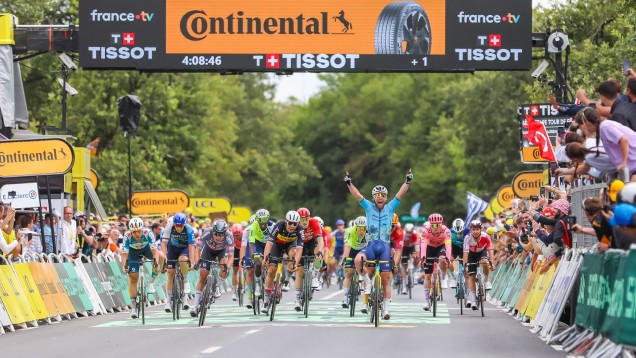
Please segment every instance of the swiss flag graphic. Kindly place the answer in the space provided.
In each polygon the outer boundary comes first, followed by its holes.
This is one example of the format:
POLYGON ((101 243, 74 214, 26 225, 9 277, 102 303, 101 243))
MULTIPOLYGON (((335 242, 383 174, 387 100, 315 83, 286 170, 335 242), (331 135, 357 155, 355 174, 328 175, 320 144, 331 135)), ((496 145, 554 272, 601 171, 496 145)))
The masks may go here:
POLYGON ((539 114, 539 107, 537 106, 531 106, 530 109, 530 115, 533 116, 538 116, 539 114))
POLYGON ((488 41, 489 39, 489 46, 492 47, 501 47, 501 35, 499 34, 489 34, 488 41))
POLYGON ((265 60, 266 68, 279 68, 280 66, 280 55, 278 54, 268 54, 265 56, 265 60))
POLYGON ((122 33, 122 44, 125 45, 130 46, 135 45, 135 33, 122 33))
POLYGON ((547 160, 552 161, 556 161, 554 151, 551 143, 548 136, 547 132, 543 123, 535 121, 532 116, 526 115, 526 118, 528 130, 527 137, 529 141, 533 144, 537 145, 540 151, 541 157, 547 160))

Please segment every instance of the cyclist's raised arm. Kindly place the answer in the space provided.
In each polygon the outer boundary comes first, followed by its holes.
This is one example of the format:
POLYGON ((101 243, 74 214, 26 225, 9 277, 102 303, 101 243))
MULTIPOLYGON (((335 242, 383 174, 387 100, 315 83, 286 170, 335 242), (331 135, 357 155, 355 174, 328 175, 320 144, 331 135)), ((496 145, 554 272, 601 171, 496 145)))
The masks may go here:
POLYGON ((355 197, 355 199, 359 202, 365 198, 363 196, 359 191, 353 184, 348 172, 347 171, 345 176, 344 181, 347 185, 351 194, 355 197))
POLYGON ((413 178, 413 174, 411 169, 410 168, 406 175, 406 179, 396 195, 396 198, 401 201, 404 195, 405 195, 409 188, 411 182, 413 178))

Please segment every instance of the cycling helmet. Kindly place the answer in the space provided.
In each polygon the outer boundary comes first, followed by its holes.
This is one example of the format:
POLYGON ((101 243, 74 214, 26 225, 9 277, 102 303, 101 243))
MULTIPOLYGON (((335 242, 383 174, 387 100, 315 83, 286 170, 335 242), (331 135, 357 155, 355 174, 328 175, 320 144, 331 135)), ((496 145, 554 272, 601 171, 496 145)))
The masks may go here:
POLYGON ((248 223, 248 225, 251 225, 256 219, 256 214, 254 214, 250 216, 248 223))
POLYGON ((455 232, 461 233, 464 229, 464 224, 465 224, 463 220, 459 218, 458 218, 454 220, 452 224, 452 228, 456 231, 455 232))
POLYGON ((231 230, 232 234, 235 235, 241 235, 243 231, 243 228, 241 224, 237 223, 236 223, 232 225, 231 230))
POLYGON ((350 220, 348 224, 348 227, 353 227, 354 225, 354 220, 350 220))
POLYGON ((324 222, 322 218, 315 216, 317 217, 313 217, 319 222, 320 228, 322 228, 324 227, 324 222))
POLYGON ((144 226, 142 219, 138 218, 134 218, 129 221, 128 226, 130 231, 134 231, 141 230, 144 226))
POLYGON ((443 222, 443 216, 440 214, 437 213, 433 213, 429 215, 428 220, 431 224, 442 224, 443 222))
POLYGON ((411 223, 407 223, 404 228, 404 230, 408 233, 412 233, 414 230, 414 225, 411 223))
POLYGON ((255 214, 256 220, 258 220, 260 222, 266 222, 269 218, 270 214, 268 210, 264 209, 259 209, 255 214))
POLYGON ((472 220, 470 223, 470 228, 482 228, 482 224, 480 220, 472 220))
POLYGON ((365 216, 358 216, 354 221, 355 226, 360 227, 366 227, 367 225, 367 220, 365 216))
POLYGON ((340 219, 339 218, 336 222, 336 226, 339 225, 343 225, 345 224, 344 220, 340 219))
POLYGON ((382 194, 388 195, 388 191, 385 186, 378 185, 372 189, 372 196, 374 196, 379 193, 384 193, 382 194))
POLYGON ((288 211, 286 214, 285 219, 290 222, 293 222, 298 223, 300 220, 300 214, 296 211, 288 211))
POLYGON ((392 225, 397 225, 399 223, 399 219, 398 215, 394 213, 393 216, 392 221, 392 225))
POLYGON ((299 208, 297 211, 301 218, 309 218, 310 216, 310 211, 306 208, 299 208))
POLYGON ((186 222, 186 216, 182 213, 176 213, 173 219, 173 223, 176 224, 184 225, 186 222))
POLYGON ((227 231, 228 227, 227 223, 223 220, 221 219, 217 219, 213 224, 212 229, 213 227, 213 232, 219 234, 225 234, 227 231))

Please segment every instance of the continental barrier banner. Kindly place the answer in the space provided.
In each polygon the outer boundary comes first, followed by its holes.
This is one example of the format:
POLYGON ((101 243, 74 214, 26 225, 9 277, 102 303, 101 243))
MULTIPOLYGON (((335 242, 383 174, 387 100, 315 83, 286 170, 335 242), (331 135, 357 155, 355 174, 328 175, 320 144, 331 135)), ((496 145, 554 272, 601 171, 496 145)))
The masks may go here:
POLYGON ((576 313, 576 324, 602 334, 616 343, 631 346, 636 346, 636 274, 636 250, 631 250, 626 254, 619 252, 608 252, 604 254, 587 254, 584 259, 582 267, 576 313))
POLYGON ((471 1, 451 0, 402 1, 380 0, 295 0, 136 0, 82 0, 79 8, 82 33, 80 40, 80 65, 85 68, 121 68, 155 70, 232 72, 349 72, 394 71, 406 72, 488 70, 529 70, 531 65, 532 10, 530 1, 476 0, 471 1))

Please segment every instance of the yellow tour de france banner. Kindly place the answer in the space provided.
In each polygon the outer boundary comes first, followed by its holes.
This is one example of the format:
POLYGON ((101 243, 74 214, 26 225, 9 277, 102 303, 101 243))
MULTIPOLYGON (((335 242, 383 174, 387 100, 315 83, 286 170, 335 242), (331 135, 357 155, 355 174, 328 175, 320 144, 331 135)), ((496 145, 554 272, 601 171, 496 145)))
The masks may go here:
POLYGON ((192 211, 192 215, 200 217, 206 217, 211 214, 220 213, 224 213, 231 214, 232 209, 232 205, 229 199, 224 197, 220 197, 204 198, 196 197, 198 198, 191 198, 189 207, 192 211))
POLYGON ((538 196, 540 193, 540 188, 543 184, 544 177, 542 171, 525 171, 517 173, 512 182, 512 187, 515 195, 520 198, 530 198, 530 196, 538 196))
POLYGON ((11 269, 8 265, 0 265, 0 297, 6 309, 13 324, 18 324, 34 320, 35 318, 31 309, 27 298, 18 280, 11 269))
POLYGON ((233 207, 231 212, 229 213, 228 218, 228 222, 236 223, 245 222, 249 221, 249 219, 252 214, 251 210, 247 207, 242 207, 236 206, 238 207, 233 207))
POLYGON ((490 205, 484 210, 483 214, 485 218, 489 220, 493 220, 494 218, 494 214, 490 205))
POLYGON ((503 185, 499 190, 497 194, 497 200, 501 206, 505 207, 503 208, 508 208, 512 206, 512 201, 515 197, 514 192, 511 185, 503 185))
POLYGON ((493 197, 490 203, 490 207, 494 214, 498 214, 502 212, 504 209, 504 207, 499 204, 497 197, 493 197))
POLYGON ((43 175, 53 175, 64 174, 71 170, 74 162, 74 151, 72 147, 69 143, 62 139, 33 140, 18 140, 0 141, 0 176, 6 177, 34 176, 43 175))
POLYGON ((15 271, 19 278, 19 280, 27 297, 29 304, 36 319, 45 319, 51 316, 46 308, 45 304, 37 286, 27 263, 18 263, 13 265, 15 271))
POLYGON ((189 198, 188 194, 180 190, 168 190, 164 191, 137 191, 133 193, 131 200, 131 212, 138 215, 143 214, 150 214, 173 213, 185 211, 189 204, 189 198))

